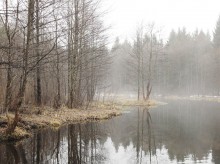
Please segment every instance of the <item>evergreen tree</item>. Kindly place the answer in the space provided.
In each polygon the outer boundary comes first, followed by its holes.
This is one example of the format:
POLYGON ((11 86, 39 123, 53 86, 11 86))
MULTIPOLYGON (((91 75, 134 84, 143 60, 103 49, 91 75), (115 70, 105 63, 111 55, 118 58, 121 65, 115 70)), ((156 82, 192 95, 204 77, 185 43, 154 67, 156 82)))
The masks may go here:
POLYGON ((215 33, 214 31, 213 38, 214 48, 217 49, 215 48, 220 48, 220 15, 216 24, 215 33))

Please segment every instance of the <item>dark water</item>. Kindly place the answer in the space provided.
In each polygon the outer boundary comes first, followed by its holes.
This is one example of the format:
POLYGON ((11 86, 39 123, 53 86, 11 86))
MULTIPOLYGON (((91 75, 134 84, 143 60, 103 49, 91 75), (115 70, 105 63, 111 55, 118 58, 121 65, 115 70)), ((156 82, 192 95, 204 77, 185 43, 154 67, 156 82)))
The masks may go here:
POLYGON ((38 133, 34 134, 33 138, 14 144, 4 144, 0 145, 0 164, 15 163, 58 163, 62 164, 71 163, 75 164, 82 163, 126 164, 157 163, 161 164, 180 163, 220 163, 220 103, 196 101, 172 101, 165 105, 150 109, 137 108, 126 110, 124 114, 111 120, 100 122, 71 125, 65 126, 58 130, 43 130, 38 133))

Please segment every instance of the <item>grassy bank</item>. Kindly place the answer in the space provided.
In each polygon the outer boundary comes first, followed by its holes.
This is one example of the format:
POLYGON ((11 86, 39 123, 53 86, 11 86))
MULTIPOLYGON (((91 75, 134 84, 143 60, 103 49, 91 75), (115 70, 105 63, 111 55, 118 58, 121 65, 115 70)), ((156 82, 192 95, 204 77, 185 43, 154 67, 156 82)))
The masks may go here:
POLYGON ((126 100, 120 101, 122 100, 118 101, 101 103, 103 102, 94 102, 83 108, 79 109, 69 109, 65 107, 61 107, 60 109, 56 110, 52 108, 46 107, 38 108, 34 107, 30 107, 22 111, 20 115, 21 120, 19 122, 18 126, 15 131, 12 135, 8 136, 4 133, 7 127, 8 118, 12 120, 14 116, 11 112, 8 116, 7 118, 5 114, 0 116, 0 141, 11 140, 9 141, 19 140, 31 136, 33 129, 39 129, 48 127, 57 128, 66 123, 72 123, 89 121, 93 121, 109 119, 113 117, 121 115, 122 109, 127 106, 144 106, 148 107, 151 106, 156 105, 156 101, 150 101, 146 102, 144 101, 126 100))

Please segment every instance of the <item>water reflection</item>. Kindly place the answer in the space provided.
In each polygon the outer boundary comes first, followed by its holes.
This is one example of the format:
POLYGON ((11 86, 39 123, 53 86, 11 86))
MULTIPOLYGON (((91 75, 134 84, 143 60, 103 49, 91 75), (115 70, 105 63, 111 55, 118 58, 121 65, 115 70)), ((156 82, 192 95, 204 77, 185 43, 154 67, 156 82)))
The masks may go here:
POLYGON ((137 129, 137 134, 136 149, 137 155, 136 160, 137 158, 137 164, 141 164, 143 161, 143 153, 145 152, 149 152, 149 161, 151 164, 152 160, 152 155, 156 158, 156 162, 158 163, 157 159, 155 139, 154 133, 154 129, 150 126, 152 126, 152 120, 151 115, 148 108, 139 109, 141 108, 139 106, 138 110, 137 129), (141 117, 140 115, 141 112, 141 117), (141 123, 141 127, 140 125, 141 123))
POLYGON ((219 117, 220 113, 219 104, 211 102, 189 102, 191 101, 178 102, 174 101, 165 106, 160 106, 154 109, 141 108, 133 109, 127 109, 131 112, 126 112, 121 116, 108 121, 92 123, 78 124, 65 126, 58 130, 47 129, 34 134, 33 138, 27 140, 16 144, 0 144, 0 163, 9 164, 21 163, 24 164, 29 163, 38 164, 45 163, 70 164, 93 163, 133 163, 137 164, 148 163, 220 163, 220 129, 219 125, 220 121, 219 117))

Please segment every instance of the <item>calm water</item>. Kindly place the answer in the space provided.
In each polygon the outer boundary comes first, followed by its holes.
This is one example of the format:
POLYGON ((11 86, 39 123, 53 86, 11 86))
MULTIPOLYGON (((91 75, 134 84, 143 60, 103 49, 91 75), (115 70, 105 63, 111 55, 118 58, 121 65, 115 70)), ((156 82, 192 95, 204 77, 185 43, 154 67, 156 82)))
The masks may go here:
POLYGON ((65 126, 58 130, 44 130, 37 133, 32 138, 16 144, 4 144, 0 145, 0 164, 15 163, 58 163, 63 164, 70 163, 74 164, 83 163, 129 164, 154 163, 164 164, 177 163, 220 163, 220 103, 196 101, 170 101, 168 104, 151 109, 135 108, 126 110, 122 116, 107 121, 72 125, 65 126))

